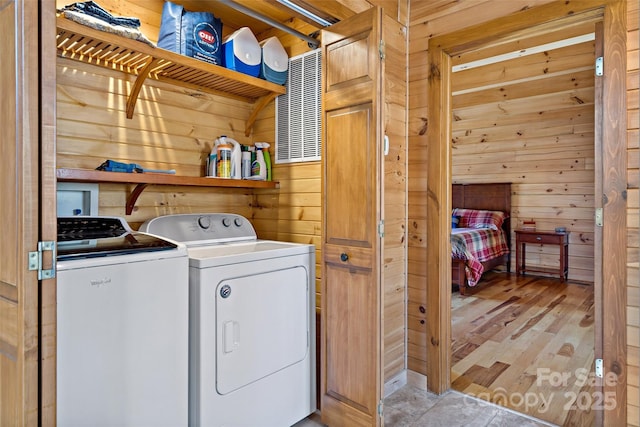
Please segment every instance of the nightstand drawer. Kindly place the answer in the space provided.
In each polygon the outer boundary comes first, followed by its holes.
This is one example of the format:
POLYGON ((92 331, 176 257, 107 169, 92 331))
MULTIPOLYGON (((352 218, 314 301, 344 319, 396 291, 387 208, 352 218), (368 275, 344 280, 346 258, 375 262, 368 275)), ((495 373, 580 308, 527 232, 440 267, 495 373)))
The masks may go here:
POLYGON ((526 234, 521 236, 521 240, 530 243, 553 244, 558 244, 563 242, 563 236, 544 234, 526 234))

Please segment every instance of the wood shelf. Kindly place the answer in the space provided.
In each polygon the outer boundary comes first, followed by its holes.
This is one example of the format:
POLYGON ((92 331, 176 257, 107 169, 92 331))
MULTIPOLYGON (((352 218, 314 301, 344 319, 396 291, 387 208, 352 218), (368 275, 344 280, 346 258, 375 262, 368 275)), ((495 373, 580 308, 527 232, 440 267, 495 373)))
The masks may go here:
POLYGON ((57 181, 62 182, 116 183, 129 184, 135 184, 136 186, 127 197, 126 208, 126 214, 130 215, 139 196, 148 185, 166 185, 181 186, 214 187, 265 189, 279 188, 279 183, 274 181, 261 181, 215 178, 199 177, 177 176, 172 174, 152 173, 131 173, 111 172, 83 169, 58 168, 57 173, 57 181))
POLYGON ((127 104, 127 117, 132 118, 138 96, 143 83, 148 78, 214 94, 243 100, 254 104, 254 108, 245 125, 245 135, 248 136, 259 112, 277 96, 286 93, 286 87, 274 83, 166 50, 110 33, 97 30, 77 23, 63 17, 57 17, 56 43, 58 56, 137 76, 131 90, 127 104))

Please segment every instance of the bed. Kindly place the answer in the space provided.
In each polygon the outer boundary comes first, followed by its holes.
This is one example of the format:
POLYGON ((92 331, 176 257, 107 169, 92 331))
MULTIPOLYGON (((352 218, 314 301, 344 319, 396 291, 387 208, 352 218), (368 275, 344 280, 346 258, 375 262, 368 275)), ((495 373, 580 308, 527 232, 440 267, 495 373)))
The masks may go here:
POLYGON ((457 285, 461 295, 465 295, 467 288, 477 284, 483 273, 502 265, 510 272, 511 250, 511 230, 510 226, 511 204, 511 183, 488 183, 484 184, 452 184, 452 220, 457 215, 460 228, 452 229, 452 285, 457 285), (484 227, 484 223, 493 225, 484 227))

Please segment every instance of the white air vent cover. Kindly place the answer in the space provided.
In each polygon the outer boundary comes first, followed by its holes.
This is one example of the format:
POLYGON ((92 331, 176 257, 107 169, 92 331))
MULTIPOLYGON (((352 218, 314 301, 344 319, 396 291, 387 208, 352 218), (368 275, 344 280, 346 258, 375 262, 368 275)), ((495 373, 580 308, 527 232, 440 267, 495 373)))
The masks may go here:
POLYGON ((286 87, 287 93, 276 98, 276 130, 275 159, 276 163, 287 163, 313 161, 318 161, 321 157, 321 48, 295 57, 290 58, 286 87))

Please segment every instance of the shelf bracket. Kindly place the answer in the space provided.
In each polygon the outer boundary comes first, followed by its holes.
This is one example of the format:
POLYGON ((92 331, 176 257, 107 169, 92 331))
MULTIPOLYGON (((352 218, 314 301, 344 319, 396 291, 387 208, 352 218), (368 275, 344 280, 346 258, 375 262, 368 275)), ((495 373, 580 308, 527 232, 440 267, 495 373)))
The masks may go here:
POLYGON ((259 113, 272 101, 279 95, 276 93, 270 93, 260 98, 255 102, 255 106, 250 116, 247 120, 245 128, 245 136, 249 136, 251 133, 253 125, 255 122, 259 113))
POLYGON ((149 184, 145 183, 138 183, 132 191, 127 197, 126 206, 126 215, 131 215, 136 202, 138 198, 144 190, 149 184))
POLYGON ((127 100, 126 111, 126 116, 128 119, 132 119, 136 103, 141 89, 144 82, 152 69, 160 62, 159 58, 150 57, 147 62, 147 63, 141 71, 137 76, 127 100))

